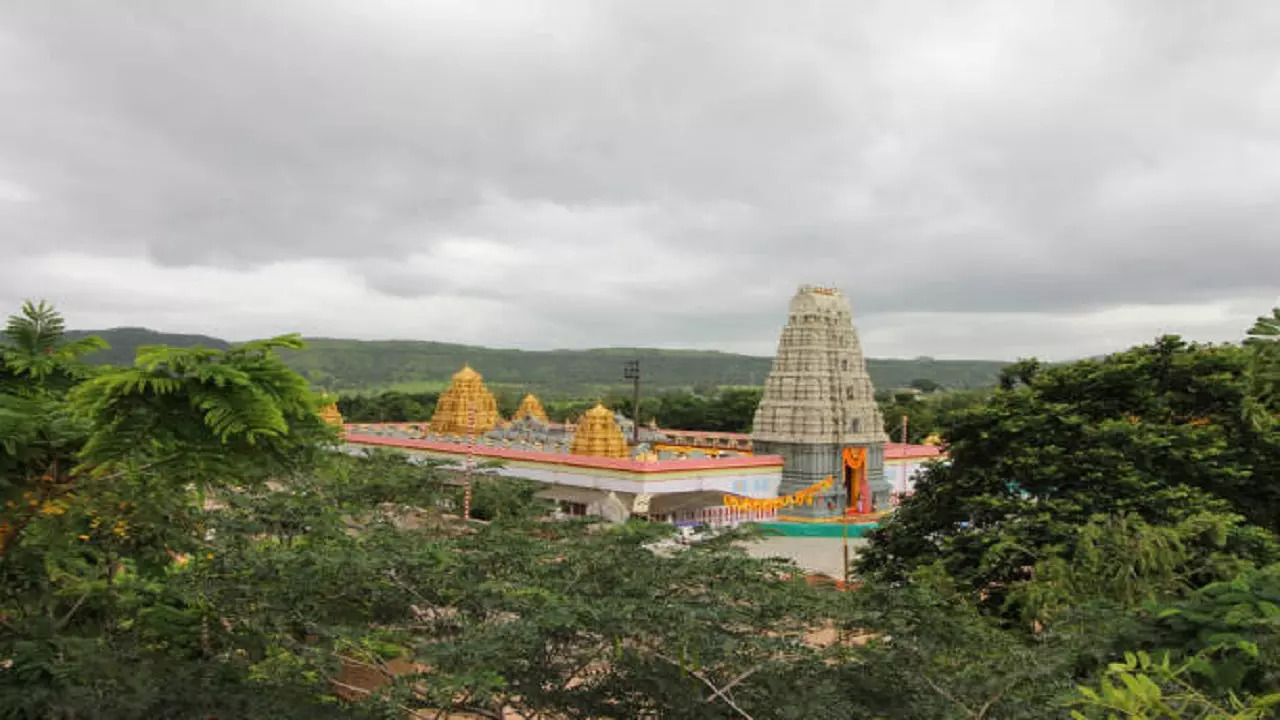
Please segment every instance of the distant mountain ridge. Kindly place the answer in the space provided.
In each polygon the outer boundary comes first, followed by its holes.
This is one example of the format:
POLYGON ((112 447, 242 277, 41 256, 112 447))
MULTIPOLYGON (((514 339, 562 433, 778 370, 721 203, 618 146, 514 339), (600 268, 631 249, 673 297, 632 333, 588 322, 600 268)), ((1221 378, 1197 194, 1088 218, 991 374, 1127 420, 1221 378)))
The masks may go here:
POLYGON ((86 360, 99 364, 132 365, 138 347, 154 345, 166 345, 176 347, 191 347, 200 346, 216 349, 228 349, 232 344, 221 339, 199 334, 169 333, 161 332, 139 327, 120 327, 104 330, 68 330, 66 334, 69 339, 76 339, 90 335, 95 335, 105 340, 110 345, 108 349, 96 352, 89 356, 86 360))
MULTIPOLYGON (((679 350, 616 348, 534 351, 489 348, 429 341, 368 341, 310 337, 306 350, 286 353, 286 361, 320 387, 343 392, 391 388, 424 389, 443 387, 463 363, 472 365, 493 385, 518 387, 550 395, 578 397, 624 386, 621 367, 625 360, 640 359, 645 387, 655 389, 763 384, 771 367, 772 358, 703 350, 679 350)), ((930 380, 948 389, 992 386, 1006 362, 985 360, 886 359, 868 358, 868 369, 877 388, 905 387, 917 379, 930 380)), ((89 362, 131 365, 137 347, 145 345, 200 346, 222 349, 231 346, 226 340, 198 334, 167 333, 132 327, 93 331, 70 331, 69 336, 99 335, 112 347, 89 356, 89 362)))

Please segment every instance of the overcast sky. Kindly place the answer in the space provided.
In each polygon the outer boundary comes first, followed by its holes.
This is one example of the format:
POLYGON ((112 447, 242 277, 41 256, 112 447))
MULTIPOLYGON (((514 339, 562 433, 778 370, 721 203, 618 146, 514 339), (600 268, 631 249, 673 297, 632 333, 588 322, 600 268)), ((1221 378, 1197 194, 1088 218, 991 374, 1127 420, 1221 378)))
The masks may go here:
POLYGON ((525 348, 626 346, 697 347, 771 355, 789 298, 800 283, 836 284, 849 295, 868 355, 1062 359, 1115 350, 1172 331, 1205 340, 1233 340, 1280 298, 1280 2, 1032 2, 573 0, 256 0, 240 2, 0 0, 0 310, 7 314, 28 296, 48 298, 81 329, 129 325, 242 339, 291 331, 335 337, 428 339, 525 348))

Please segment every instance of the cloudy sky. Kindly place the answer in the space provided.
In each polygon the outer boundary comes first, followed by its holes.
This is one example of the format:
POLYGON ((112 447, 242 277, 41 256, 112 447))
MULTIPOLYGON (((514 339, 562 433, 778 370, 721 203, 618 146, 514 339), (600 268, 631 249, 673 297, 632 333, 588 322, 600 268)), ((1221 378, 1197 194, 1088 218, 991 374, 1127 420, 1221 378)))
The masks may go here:
POLYGON ((866 350, 873 356, 1070 358, 1117 349, 1167 331, 1207 340, 1232 340, 1280 299, 1280 3, 1195 1, 947 2, 600 0, 222 0, 216 1, 0 0, 0 303, 6 311, 30 296, 54 301, 76 327, 144 326, 240 339, 291 331, 335 337, 428 339, 531 348, 637 345, 771 353, 790 297, 799 283, 837 284, 850 296, 866 350))

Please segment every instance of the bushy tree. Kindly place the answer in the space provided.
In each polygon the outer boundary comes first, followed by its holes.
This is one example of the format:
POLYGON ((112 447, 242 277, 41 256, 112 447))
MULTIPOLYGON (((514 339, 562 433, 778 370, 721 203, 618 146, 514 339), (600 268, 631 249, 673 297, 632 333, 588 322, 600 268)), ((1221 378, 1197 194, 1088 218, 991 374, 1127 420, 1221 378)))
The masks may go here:
POLYGON ((864 573, 886 578, 899 577, 915 568, 941 560, 956 579, 1000 599, 1009 585, 1031 579, 1034 567, 1048 559, 1070 557, 1083 540, 1082 529, 1111 515, 1187 532, 1177 541, 1196 550, 1187 561, 1204 565, 1217 552, 1264 563, 1276 555, 1272 532, 1280 526, 1280 484, 1273 482, 1280 459, 1280 436, 1274 423, 1259 429, 1245 420, 1243 410, 1251 397, 1247 352, 1235 346, 1195 346, 1167 336, 1154 344, 1103 358, 1048 369, 1025 364, 1016 385, 995 394, 987 404, 953 416, 945 432, 949 459, 929 469, 889 523, 875 533, 860 566, 864 573))

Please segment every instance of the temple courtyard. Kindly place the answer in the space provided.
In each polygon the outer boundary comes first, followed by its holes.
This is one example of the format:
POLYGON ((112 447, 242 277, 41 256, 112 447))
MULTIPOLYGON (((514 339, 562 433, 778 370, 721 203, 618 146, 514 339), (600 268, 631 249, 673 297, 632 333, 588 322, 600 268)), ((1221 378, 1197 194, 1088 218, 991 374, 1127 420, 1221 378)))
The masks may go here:
MULTIPOLYGON (((781 557, 792 561, 804 570, 829 576, 838 579, 844 575, 842 539, 838 537, 795 537, 775 536, 765 538, 743 545, 750 556, 758 558, 781 557)), ((851 562, 867 541, 860 538, 849 538, 849 555, 851 562)))

